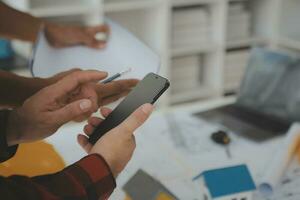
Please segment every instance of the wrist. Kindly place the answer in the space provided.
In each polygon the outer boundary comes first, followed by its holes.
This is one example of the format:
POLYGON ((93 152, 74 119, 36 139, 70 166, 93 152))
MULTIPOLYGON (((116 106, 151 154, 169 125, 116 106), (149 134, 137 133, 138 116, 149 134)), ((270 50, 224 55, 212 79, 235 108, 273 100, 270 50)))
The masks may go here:
POLYGON ((18 82, 17 80, 16 82, 16 86, 14 86, 14 90, 16 91, 16 96, 14 101, 12 101, 14 105, 13 107, 18 107, 23 105, 23 104, 26 100, 27 99, 36 93, 43 88, 49 85, 50 84, 50 80, 42 78, 26 78, 20 77, 18 82))
POLYGON ((117 170, 115 170, 113 166, 115 165, 108 159, 100 153, 91 151, 90 154, 91 155, 96 155, 102 159, 105 163, 106 165, 109 169, 114 178, 117 178, 118 175, 117 170))
POLYGON ((105 158, 105 157, 98 153, 93 153, 89 155, 97 155, 97 157, 101 158, 105 164, 106 166, 109 170, 112 175, 115 179, 118 177, 118 174, 116 170, 115 171, 113 167, 114 165, 110 162, 109 161, 109 160, 105 158))
POLYGON ((51 78, 34 78, 33 81, 32 86, 33 94, 37 93, 37 92, 45 87, 50 86, 48 85, 52 84, 53 80, 52 82, 51 78))
POLYGON ((23 84, 25 84, 25 87, 23 91, 20 91, 20 98, 21 97, 20 101, 20 105, 19 106, 23 104, 25 101, 27 99, 32 96, 45 87, 46 87, 51 84, 51 82, 50 78, 31 78, 23 84), (22 94, 23 92, 23 95, 21 95, 22 94))
POLYGON ((115 187, 116 189, 116 181, 111 172, 109 167, 103 157, 98 154, 94 154, 85 157, 79 161, 75 164, 70 166, 63 171, 68 172, 66 173, 71 174, 82 184, 84 188, 91 188, 94 184, 94 188, 101 188, 101 193, 96 193, 98 194, 97 198, 95 195, 97 194, 92 190, 87 190, 87 196, 94 197, 91 199, 103 199, 99 197, 102 196, 104 199, 104 196, 109 196, 113 191, 115 187))
POLYGON ((61 25, 48 22, 47 21, 44 25, 44 33, 48 42, 54 47, 60 47, 57 37, 57 33, 60 33, 60 31, 62 27, 61 25))

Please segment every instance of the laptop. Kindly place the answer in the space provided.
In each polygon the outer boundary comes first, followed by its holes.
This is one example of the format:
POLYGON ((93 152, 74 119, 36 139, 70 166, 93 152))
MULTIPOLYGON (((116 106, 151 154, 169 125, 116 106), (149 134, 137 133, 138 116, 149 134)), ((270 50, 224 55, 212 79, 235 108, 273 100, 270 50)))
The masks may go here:
POLYGON ((237 101, 233 104, 220 107, 204 112, 194 114, 207 121, 223 125, 233 132, 240 135, 256 141, 261 142, 282 134, 286 133, 291 125, 295 121, 300 121, 300 62, 297 58, 277 52, 270 51, 262 48, 253 48, 251 53, 247 68, 239 91, 237 101))

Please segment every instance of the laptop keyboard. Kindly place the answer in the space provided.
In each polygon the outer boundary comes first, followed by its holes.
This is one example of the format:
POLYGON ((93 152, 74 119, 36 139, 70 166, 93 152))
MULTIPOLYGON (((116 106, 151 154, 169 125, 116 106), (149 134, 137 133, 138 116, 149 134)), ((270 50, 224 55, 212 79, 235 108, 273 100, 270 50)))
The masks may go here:
POLYGON ((273 116, 268 115, 257 112, 241 106, 235 105, 230 105, 222 108, 220 108, 220 111, 228 114, 233 117, 251 124, 259 128, 261 128, 268 131, 280 133, 285 132, 287 131, 291 124, 291 123, 273 116))

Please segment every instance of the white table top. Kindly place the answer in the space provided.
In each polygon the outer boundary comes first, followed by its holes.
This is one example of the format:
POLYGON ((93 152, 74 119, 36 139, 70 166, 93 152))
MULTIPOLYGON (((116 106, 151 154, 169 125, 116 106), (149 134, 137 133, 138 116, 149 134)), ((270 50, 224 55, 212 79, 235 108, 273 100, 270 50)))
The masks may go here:
MULTIPOLYGON (((196 118, 191 117, 191 113, 207 110, 219 106, 228 104, 234 102, 235 98, 226 98, 213 101, 199 103, 181 106, 167 110, 155 112, 144 126, 139 129, 136 134, 137 148, 133 158, 124 171, 117 179, 118 187, 110 199, 113 200, 123 200, 125 195, 121 188, 138 169, 142 169, 159 180, 180 199, 189 200, 195 200, 202 199, 202 194, 199 187, 191 179, 204 170, 240 164, 247 164, 255 180, 260 177, 264 170, 263 170, 282 138, 274 139, 262 144, 258 144, 239 137, 233 133, 231 136, 233 141, 230 147, 232 158, 228 160, 224 147, 216 145, 211 141, 210 136, 212 132, 219 129, 216 125, 209 124, 196 118), (175 128, 179 133, 169 132, 175 128)), ((76 124, 72 123, 66 125, 59 130, 57 134, 46 140, 54 145, 56 149, 63 157, 68 165, 82 158, 85 154, 76 143, 76 135, 81 132, 84 123, 76 124)))

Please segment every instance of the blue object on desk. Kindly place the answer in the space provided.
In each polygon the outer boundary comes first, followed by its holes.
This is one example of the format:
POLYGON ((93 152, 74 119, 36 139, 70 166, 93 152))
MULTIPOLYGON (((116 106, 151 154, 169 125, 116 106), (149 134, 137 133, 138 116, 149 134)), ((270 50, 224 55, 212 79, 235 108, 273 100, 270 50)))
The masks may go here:
MULTIPOLYGON (((246 165, 240 165, 238 166, 218 169, 206 171, 198 175, 194 180, 202 179, 208 190, 210 194, 211 199, 215 199, 231 195, 237 195, 243 193, 255 191, 256 187, 249 171, 246 165)), ((250 198, 242 198, 248 200, 250 198)))
POLYGON ((0 39, 0 59, 4 59, 9 58, 13 56, 13 52, 10 42, 8 40, 0 39))

